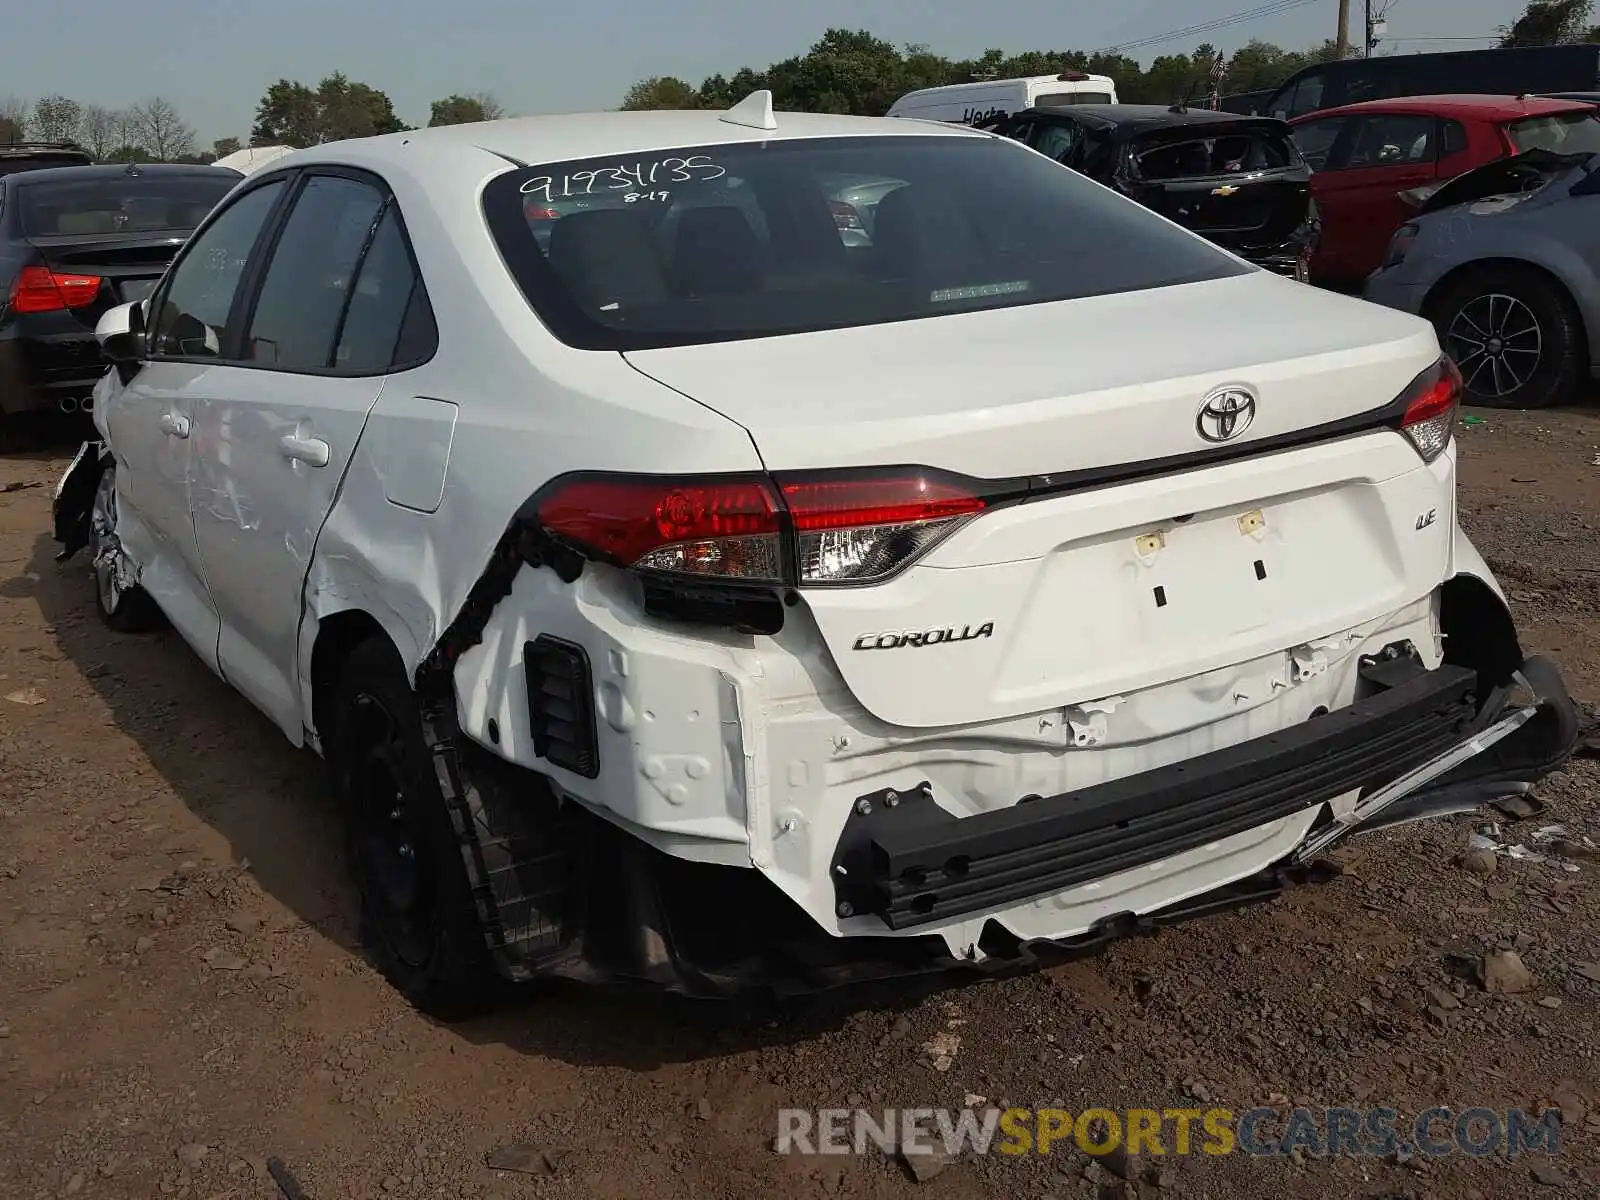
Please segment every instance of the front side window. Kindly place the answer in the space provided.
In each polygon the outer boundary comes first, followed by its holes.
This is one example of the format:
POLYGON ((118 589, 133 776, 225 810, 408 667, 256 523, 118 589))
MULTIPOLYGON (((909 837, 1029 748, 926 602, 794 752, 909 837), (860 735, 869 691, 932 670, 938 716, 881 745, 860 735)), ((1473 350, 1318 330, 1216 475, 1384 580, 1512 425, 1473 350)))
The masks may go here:
POLYGON ((1347 165, 1351 169, 1388 166, 1412 165, 1431 162, 1437 157, 1436 121, 1431 115, 1391 114, 1366 118, 1356 135, 1347 165))
POLYGON ((543 165, 505 172, 484 189, 484 212, 491 232, 526 298, 557 336, 580 348, 624 350, 796 333, 1112 294, 1228 277, 1251 269, 1142 208, 1001 138, 961 136, 802 139, 691 148, 543 165), (530 206, 542 216, 557 212, 542 234, 527 214, 530 206), (862 219, 845 223, 843 204, 862 219))
POLYGON ((150 326, 148 352, 155 357, 219 357, 230 313, 241 280, 266 223, 285 186, 283 180, 274 180, 240 195, 191 241, 176 267, 150 326))
POLYGON ((1507 128, 1507 133, 1517 152, 1521 153, 1538 148, 1561 154, 1600 154, 1600 115, 1588 112, 1574 112, 1528 118, 1511 123, 1507 128))
POLYGON ((297 197, 268 264, 243 345, 242 357, 246 362, 282 370, 324 370, 332 367, 335 342, 358 262, 384 206, 385 195, 367 183, 339 176, 312 176, 297 197))

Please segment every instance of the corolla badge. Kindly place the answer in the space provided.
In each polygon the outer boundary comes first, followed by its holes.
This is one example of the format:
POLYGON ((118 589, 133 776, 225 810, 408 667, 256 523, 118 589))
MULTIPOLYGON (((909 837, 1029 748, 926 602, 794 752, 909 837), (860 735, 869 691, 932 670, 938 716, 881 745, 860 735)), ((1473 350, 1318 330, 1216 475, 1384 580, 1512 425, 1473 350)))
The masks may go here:
POLYGON ((1231 386, 1213 390, 1203 401, 1196 418, 1196 430, 1204 440, 1214 443, 1226 442, 1242 434, 1251 424, 1256 414, 1256 399, 1252 392, 1242 387, 1231 386))

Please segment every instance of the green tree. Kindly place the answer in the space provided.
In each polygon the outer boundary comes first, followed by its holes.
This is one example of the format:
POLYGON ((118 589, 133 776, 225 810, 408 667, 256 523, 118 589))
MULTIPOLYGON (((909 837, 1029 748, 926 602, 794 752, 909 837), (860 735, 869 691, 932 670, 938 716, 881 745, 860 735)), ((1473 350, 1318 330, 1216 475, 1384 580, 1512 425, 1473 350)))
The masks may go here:
POLYGON ((338 71, 322 79, 315 89, 295 80, 281 79, 270 86, 259 104, 249 143, 254 146, 283 145, 301 148, 326 142, 402 131, 408 127, 397 118, 388 94, 359 81, 353 81, 338 71))
POLYGON ((281 79, 269 87, 258 106, 255 124, 249 137, 252 146, 285 145, 300 148, 312 146, 323 140, 320 108, 316 93, 304 84, 286 79, 281 79))
POLYGON ((499 119, 504 116, 504 110, 492 96, 485 92, 469 96, 455 94, 432 103, 428 126, 433 127, 490 121, 499 119))
POLYGON ((318 89, 317 98, 321 113, 323 140, 332 141, 398 132, 407 128, 397 117, 387 94, 364 83, 349 80, 342 72, 337 72, 323 79, 318 89))
MULTIPOLYGON (((1137 60, 1116 52, 1087 53, 1071 49, 1007 51, 989 48, 974 58, 951 60, 922 45, 894 46, 868 32, 831 28, 804 54, 773 63, 762 70, 744 67, 730 77, 720 73, 706 77, 697 89, 675 77, 654 77, 635 84, 624 99, 622 108, 726 108, 761 88, 771 89, 777 108, 881 116, 898 97, 912 90, 981 79, 1082 72, 1112 77, 1123 101, 1166 104, 1206 96, 1218 47, 1203 42, 1190 53, 1158 56, 1147 69, 1137 60)), ((1332 39, 1304 51, 1290 51, 1260 40, 1251 41, 1230 59, 1223 87, 1224 94, 1273 88, 1306 65, 1335 58, 1338 49, 1332 39)), ((1572 3, 1576 0, 1548 0, 1553 3, 1572 3)))
POLYGON ((154 161, 154 156, 143 146, 130 143, 117 146, 102 157, 102 161, 114 163, 144 163, 154 161))
POLYGON ((54 142, 77 141, 82 117, 82 108, 78 103, 65 96, 57 94, 41 98, 35 104, 33 110, 32 132, 38 140, 54 142))
POLYGON ((1593 10, 1593 0, 1529 0, 1526 11, 1510 26, 1502 30, 1501 46, 1533 46, 1575 43, 1587 40, 1591 34, 1586 33, 1593 10))
POLYGON ((243 148, 239 139, 230 137, 214 140, 211 151, 212 161, 226 157, 237 152, 243 148))
POLYGON ((13 96, 0 99, 0 143, 12 143, 24 140, 29 133, 30 109, 26 101, 20 100, 13 96))
POLYGON ((624 110, 690 109, 699 107, 698 94, 689 84, 674 76, 648 78, 637 83, 630 88, 621 105, 624 110))

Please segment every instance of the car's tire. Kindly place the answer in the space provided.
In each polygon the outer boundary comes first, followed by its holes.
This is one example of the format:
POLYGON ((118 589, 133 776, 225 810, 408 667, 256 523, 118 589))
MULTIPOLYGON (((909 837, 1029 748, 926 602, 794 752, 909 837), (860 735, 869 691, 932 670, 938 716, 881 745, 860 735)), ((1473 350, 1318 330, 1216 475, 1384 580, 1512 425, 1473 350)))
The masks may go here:
POLYGON ((115 463, 108 461, 102 468, 90 514, 90 549, 97 610, 104 624, 119 633, 136 633, 152 631, 163 627, 166 618, 144 588, 124 582, 117 558, 121 551, 116 531, 118 515, 115 463))
POLYGON ((1581 317, 1565 290, 1554 279, 1534 268, 1509 264, 1477 268, 1450 281, 1428 304, 1428 314, 1438 333, 1440 344, 1461 369, 1466 391, 1465 404, 1493 408, 1536 409, 1571 401, 1586 374, 1586 337, 1581 317))
POLYGON ((510 987, 496 970, 480 927, 461 851, 424 739, 419 704, 396 651, 383 639, 373 638, 358 644, 347 656, 332 691, 327 758, 344 825, 348 862, 360 895, 363 936, 379 970, 420 1012, 452 1022, 488 1012, 506 1000, 510 987))

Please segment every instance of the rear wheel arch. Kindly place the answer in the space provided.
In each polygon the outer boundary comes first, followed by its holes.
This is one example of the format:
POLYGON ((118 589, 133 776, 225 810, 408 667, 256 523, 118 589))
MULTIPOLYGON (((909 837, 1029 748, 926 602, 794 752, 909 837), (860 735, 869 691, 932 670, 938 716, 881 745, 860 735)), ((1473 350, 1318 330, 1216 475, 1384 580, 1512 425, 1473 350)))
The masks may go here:
POLYGON ((1521 667, 1524 657, 1513 618, 1502 598, 1489 582, 1471 573, 1459 573, 1444 582, 1440 592, 1439 624, 1444 637, 1444 659, 1446 663, 1470 668, 1477 672, 1485 695, 1493 687, 1506 685, 1521 667))
POLYGON ((388 647, 401 669, 405 671, 405 657, 390 632, 378 618, 361 608, 349 608, 317 619, 315 636, 310 655, 311 722, 325 757, 328 752, 328 739, 331 733, 333 696, 346 663, 356 648, 372 640, 388 647))

